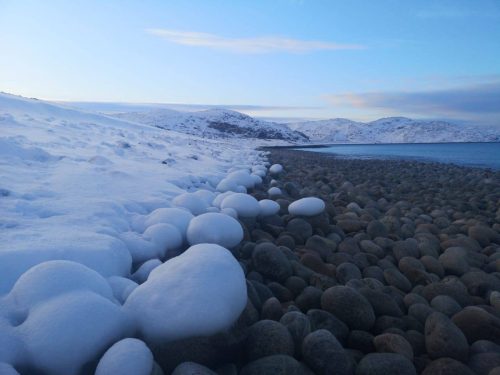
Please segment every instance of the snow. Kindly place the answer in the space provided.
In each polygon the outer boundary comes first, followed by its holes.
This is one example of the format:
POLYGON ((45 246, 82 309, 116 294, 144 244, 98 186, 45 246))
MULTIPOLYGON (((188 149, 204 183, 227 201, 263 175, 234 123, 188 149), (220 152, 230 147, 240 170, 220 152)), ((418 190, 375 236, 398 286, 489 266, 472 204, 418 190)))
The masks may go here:
POLYGON ((190 245, 193 245, 203 243, 210 243, 217 244, 224 247, 230 248, 235 246, 240 243, 243 238, 243 230, 239 222, 234 218, 228 215, 220 213, 207 213, 196 217, 190 222, 187 232, 187 239, 190 245))
POLYGON ((172 202, 176 207, 182 207, 187 209, 194 215, 199 215, 205 213, 209 205, 206 200, 199 196, 194 193, 183 193, 174 198, 172 202))
POLYGON ((131 338, 126 338, 116 343, 108 349, 99 362, 96 370, 95 375, 110 375, 114 374, 127 375, 150 375, 154 365, 154 361, 152 353, 145 343, 137 339, 131 338))
POLYGON ((293 202, 288 206, 288 210, 290 214, 295 215, 310 216, 314 216, 320 214, 324 211, 325 207, 324 201, 318 198, 314 197, 306 197, 293 202))
POLYGON ((188 210, 179 208, 158 208, 149 214, 147 218, 144 223, 145 226, 148 227, 155 224, 161 223, 165 223, 170 224, 176 227, 184 238, 190 221, 194 216, 188 210))
POLYGON ((240 265, 228 250, 218 245, 212 244, 199 244, 191 247, 179 256, 169 260, 152 271, 147 281, 134 290, 124 304, 124 308, 136 317, 141 335, 150 343, 165 342, 197 335, 210 335, 230 327, 242 312, 247 302, 247 294, 244 274, 240 265))
POLYGON ((453 124, 445 121, 435 120, 422 120, 399 117, 389 117, 365 123, 341 118, 287 124, 289 128, 303 133, 308 136, 313 143, 360 143, 364 144, 379 143, 424 143, 447 142, 498 142, 500 138, 499 128, 491 127, 468 126, 453 124))
POLYGON ((283 172, 283 166, 280 164, 273 164, 269 169, 269 171, 271 175, 278 175, 283 172))
POLYGON ((132 277, 137 283, 141 284, 146 281, 149 275, 154 269, 162 264, 162 262, 158 259, 152 259, 143 263, 132 276, 132 277))
POLYGON ((38 369, 54 375, 68 375, 79 374, 83 365, 92 360, 107 347, 121 338, 131 333, 133 325, 128 315, 117 305, 97 294, 89 291, 79 291, 50 299, 31 310, 26 320, 18 327, 18 333, 23 339, 28 352, 28 357, 33 365, 38 369))
POLYGON ((10 364, 4 363, 0 363, 0 374, 5 375, 19 375, 19 374, 10 364))
POLYGON ((234 209, 237 213, 239 217, 255 217, 259 215, 260 211, 260 207, 258 202, 253 196, 243 193, 236 193, 228 196, 222 201, 221 205, 221 209, 230 208, 234 209))
POLYGON ((281 189, 275 186, 274 186, 270 188, 269 187, 268 192, 269 196, 278 196, 282 194, 282 193, 281 189))
POLYGON ((153 248, 160 259, 172 253, 176 250, 182 245, 183 241, 183 237, 179 230, 174 226, 170 224, 164 223, 158 223, 148 227, 143 234, 143 237, 150 240, 154 244, 153 248))
POLYGON ((119 301, 120 304, 123 304, 130 294, 138 285, 137 283, 128 278, 121 277, 117 276, 112 276, 107 279, 109 284, 112 289, 115 299, 119 301))
POLYGON ((7 297, 18 307, 29 310, 49 299, 65 294, 77 291, 90 291, 110 300, 114 300, 112 290, 107 280, 95 271, 81 264, 74 262, 62 260, 56 260, 52 261, 44 262, 33 267, 26 272, 19 278, 7 297))
MULTIPOLYGON (((215 333, 230 326, 243 310, 247 299, 244 275, 240 265, 226 249, 214 244, 199 244, 163 263, 167 259, 182 251, 187 242, 188 226, 207 212, 222 209, 211 225, 226 230, 219 232, 217 241, 229 246, 238 242, 235 229, 227 233, 227 227, 242 228, 233 217, 253 210, 252 216, 260 212, 260 205, 247 194, 215 192, 222 179, 238 180, 235 192, 246 192, 266 176, 265 153, 255 149, 266 142, 248 139, 243 143, 235 136, 212 140, 177 132, 74 109, 57 104, 0 93, 0 184, 1 200, 0 233, 0 370, 6 373, 13 372, 13 368, 31 368, 36 372, 68 375, 80 373, 83 366, 96 362, 104 351, 120 340, 133 335, 144 337, 148 345, 157 341, 215 333), (246 196, 246 203, 238 202, 239 209, 221 206, 230 195, 246 196)), ((136 363, 132 355, 126 369, 132 368, 136 363)), ((295 134, 280 125, 283 134, 295 134)), ((222 115, 218 112, 207 117, 222 115)))
POLYGON ((272 200, 267 199, 263 199, 258 202, 260 207, 260 215, 263 216, 269 216, 274 215, 278 213, 280 209, 280 205, 276 202, 272 200))

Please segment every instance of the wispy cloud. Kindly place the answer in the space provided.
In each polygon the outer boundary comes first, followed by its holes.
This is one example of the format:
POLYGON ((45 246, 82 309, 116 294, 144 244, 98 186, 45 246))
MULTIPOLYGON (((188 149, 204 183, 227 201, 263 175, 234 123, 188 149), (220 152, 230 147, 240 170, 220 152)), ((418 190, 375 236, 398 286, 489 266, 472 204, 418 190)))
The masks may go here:
POLYGON ((485 123, 500 124, 500 81, 441 90, 398 92, 383 92, 349 93, 326 95, 326 100, 335 107, 347 107, 361 109, 367 109, 384 110, 394 113, 408 114, 432 117, 445 117, 466 119, 485 123))
POLYGON ((167 29, 147 29, 146 31, 151 34, 162 38, 171 43, 196 47, 202 47, 240 53, 260 53, 283 52, 302 53, 323 50, 353 50, 366 48, 364 46, 356 44, 343 44, 326 41, 304 40, 273 36, 267 36, 248 38, 233 38, 221 36, 213 34, 198 32, 173 30, 167 29))

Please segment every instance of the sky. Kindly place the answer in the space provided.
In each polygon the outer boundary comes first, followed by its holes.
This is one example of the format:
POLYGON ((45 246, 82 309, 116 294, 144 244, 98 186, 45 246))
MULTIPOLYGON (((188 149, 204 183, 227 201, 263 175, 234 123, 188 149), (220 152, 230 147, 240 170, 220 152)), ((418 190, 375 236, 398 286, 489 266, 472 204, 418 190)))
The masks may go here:
POLYGON ((500 1, 496 0, 282 0, 140 1, 114 0, 56 1, 0 0, 0 91, 48 100, 71 101, 146 103, 167 103, 226 106, 260 117, 310 119, 342 117, 365 121, 387 116, 445 119, 461 122, 500 126, 500 1))

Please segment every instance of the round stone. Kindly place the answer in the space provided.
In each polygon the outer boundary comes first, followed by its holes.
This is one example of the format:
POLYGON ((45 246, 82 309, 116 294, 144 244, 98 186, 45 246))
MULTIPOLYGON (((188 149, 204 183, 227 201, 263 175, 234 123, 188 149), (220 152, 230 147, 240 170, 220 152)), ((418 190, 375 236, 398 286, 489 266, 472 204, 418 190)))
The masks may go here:
POLYGON ((246 344, 246 352, 247 358, 251 361, 272 355, 278 354, 293 355, 295 350, 292 336, 286 327, 278 322, 270 320, 261 320, 251 326, 248 330, 248 334, 246 344))
POLYGON ((307 367, 290 356, 277 354, 279 355, 273 355, 258 359, 245 365, 241 370, 240 375, 314 375, 307 367))
POLYGON ((356 375, 416 375, 417 373, 413 363, 407 358, 399 354, 391 353, 372 353, 367 355, 360 361, 356 370, 356 375))
POLYGON ((335 336, 329 331, 321 329, 313 332, 306 336, 302 345, 302 353, 304 360, 316 374, 323 375, 337 374, 340 375, 348 375, 352 374, 352 366, 351 359, 335 336))
POLYGON ((375 314, 371 305, 368 300, 355 290, 345 286, 335 286, 326 290, 321 297, 321 305, 323 309, 333 314, 345 323, 352 329, 369 330, 373 325, 375 321, 375 314))
POLYGON ((403 337, 401 335, 389 333, 385 333, 380 335, 379 335, 374 338, 374 345, 377 352, 388 353, 396 353, 401 354, 413 362, 413 351, 412 347, 408 341, 403 337))
POLYGON ((445 315, 439 312, 435 312, 430 314, 425 323, 425 340, 427 351, 430 357, 434 359, 447 357, 463 361, 467 359, 469 349, 467 339, 460 329, 445 315))
POLYGON ((290 262, 282 251, 277 247, 270 243, 264 242, 255 246, 252 255, 252 261, 255 268, 258 272, 267 277, 282 282, 292 275, 292 268, 290 262))

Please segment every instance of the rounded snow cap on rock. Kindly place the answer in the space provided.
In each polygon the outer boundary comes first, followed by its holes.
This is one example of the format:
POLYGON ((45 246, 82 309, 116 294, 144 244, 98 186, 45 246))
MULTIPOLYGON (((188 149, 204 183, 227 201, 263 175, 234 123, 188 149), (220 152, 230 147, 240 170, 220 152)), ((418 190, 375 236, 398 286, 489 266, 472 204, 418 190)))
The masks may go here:
POLYGON ((277 175, 283 172, 283 166, 280 164, 274 164, 269 168, 269 173, 270 171, 271 175, 277 175))
POLYGON ((243 238, 243 230, 239 222, 231 216, 220 213, 205 213, 194 218, 190 223, 187 230, 187 239, 190 245, 205 243, 217 244, 226 247, 233 247, 240 243, 243 238))
POLYGON ((259 205, 261 210, 260 213, 261 216, 269 216, 274 215, 278 213, 280 209, 280 205, 276 202, 272 200, 266 199, 264 199, 259 201, 259 205))
POLYGON ((113 293, 111 288, 106 279, 95 271, 79 263, 63 260, 54 260, 41 263, 31 268, 27 271, 18 279, 9 295, 21 308, 32 309, 37 305, 57 296, 77 291, 89 291, 113 301, 113 293))
POLYGON ((184 193, 175 197, 172 201, 173 204, 178 207, 183 207, 187 209, 194 215, 198 215, 202 213, 206 212, 206 210, 209 205, 203 198, 198 195, 194 193, 184 193))
POLYGON ((238 216, 237 211, 232 208, 228 207, 221 210, 220 213, 227 215, 236 219, 238 218, 238 216))
POLYGON ((147 227, 159 223, 167 223, 172 225, 176 227, 184 237, 189 223, 194 216, 187 209, 179 208, 173 207, 175 208, 160 208, 155 210, 150 213, 145 221, 145 226, 147 227))
POLYGON ((259 215, 260 211, 260 207, 258 201, 253 197, 247 194, 241 193, 236 193, 231 195, 230 195, 223 200, 221 206, 222 209, 227 208, 233 208, 237 212, 239 217, 255 217, 259 215))
POLYGON ((171 224, 163 223, 160 223, 149 226, 143 234, 144 238, 151 240, 156 251, 159 257, 163 257, 171 251, 178 249, 182 245, 183 241, 183 237, 178 228, 171 224))
POLYGON ((310 216, 314 216, 320 214, 324 211, 325 207, 324 201, 318 198, 314 197, 306 197, 308 198, 303 198, 293 202, 288 207, 289 213, 293 215, 310 216))
POLYGON ((126 338, 112 345, 105 353, 99 362, 96 370, 95 375, 108 375, 112 374, 129 375, 150 375, 154 365, 154 360, 151 352, 144 342, 134 338, 126 338))
POLYGON ((253 188, 255 184, 254 180, 251 176, 248 170, 240 170, 229 173, 226 178, 233 181, 238 185, 242 185, 246 188, 253 188))
POLYGON ((268 194, 271 196, 277 196, 282 194, 282 192, 280 188, 276 187, 270 187, 272 188, 268 189, 268 194))
POLYGON ((135 316, 141 333, 148 343, 162 343, 179 339, 197 336, 207 336, 228 328, 237 320, 247 303, 247 291, 244 273, 239 263, 227 249, 215 244, 199 244, 191 247, 182 254, 166 262, 152 271, 147 281, 135 289, 124 304, 124 308, 135 316))

